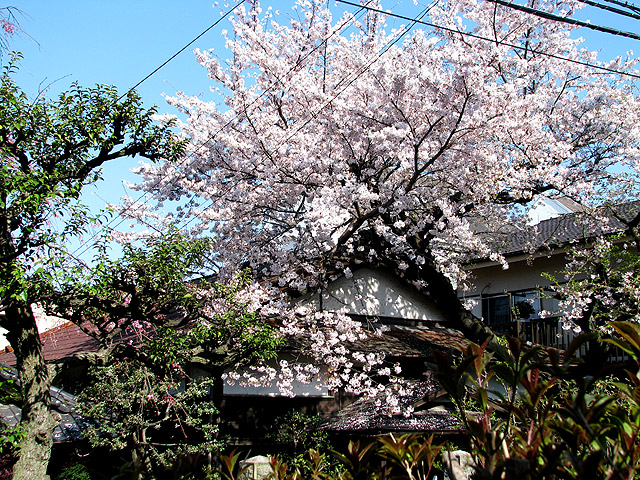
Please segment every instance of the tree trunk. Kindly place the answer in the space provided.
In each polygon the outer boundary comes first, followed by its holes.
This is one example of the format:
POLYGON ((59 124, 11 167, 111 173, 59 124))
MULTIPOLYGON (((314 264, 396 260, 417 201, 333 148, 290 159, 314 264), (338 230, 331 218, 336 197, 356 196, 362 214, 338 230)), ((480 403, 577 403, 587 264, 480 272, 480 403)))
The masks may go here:
POLYGON ((31 307, 25 303, 16 303, 7 307, 5 312, 7 321, 12 324, 7 337, 15 352, 23 402, 21 426, 25 434, 20 447, 18 460, 14 467, 14 480, 48 479, 47 470, 53 443, 53 429, 56 423, 50 411, 50 394, 51 378, 44 358, 35 320, 31 307))
POLYGON ((400 277, 415 278, 425 281, 427 285, 424 292, 438 307, 453 328, 459 329, 470 341, 480 344, 488 340, 493 347, 495 343, 495 334, 488 325, 464 308, 456 290, 448 279, 433 266, 426 264, 420 267, 411 266, 404 272, 396 270, 400 277))

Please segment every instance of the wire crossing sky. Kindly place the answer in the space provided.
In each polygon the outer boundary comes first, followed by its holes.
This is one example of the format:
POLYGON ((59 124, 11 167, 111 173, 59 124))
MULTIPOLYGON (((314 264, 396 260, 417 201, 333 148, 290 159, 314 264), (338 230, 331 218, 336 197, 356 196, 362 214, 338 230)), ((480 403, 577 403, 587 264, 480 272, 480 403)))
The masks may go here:
MULTIPOLYGON (((162 93, 172 95, 180 91, 209 101, 216 98, 209 89, 211 82, 188 48, 173 59, 173 54, 198 37, 192 47, 204 50, 213 49, 214 54, 223 60, 230 55, 224 47, 223 31, 231 29, 228 18, 221 19, 240 0, 212 7, 209 0, 189 2, 187 6, 164 0, 112 0, 108 2, 22 0, 18 6, 24 15, 19 18, 21 26, 28 35, 14 38, 11 47, 25 54, 16 81, 32 97, 42 94, 52 97, 65 90, 75 81, 84 86, 100 83, 116 85, 122 94, 145 78, 137 87, 146 105, 159 105, 159 112, 175 113, 163 102, 162 93), (165 63, 159 71, 154 71, 165 63)), ((104 181, 88 191, 93 195, 86 201, 97 210, 106 203, 117 203, 125 191, 122 181, 136 182, 137 178, 128 171, 137 165, 137 159, 125 159, 105 166, 104 181)), ((637 32, 638 20, 613 9, 603 10, 603 1, 583 0, 588 5, 575 16, 581 20, 623 31, 637 32)), ((636 47, 637 41, 580 28, 576 33, 587 38, 586 48, 602 51, 602 59, 607 60, 636 47)), ((415 6, 413 1, 403 0, 392 4, 382 3, 382 7, 405 18, 386 17, 389 28, 399 28, 417 17, 431 2, 420 2, 415 6)), ((293 0, 262 3, 265 10, 270 4, 282 16, 296 18, 293 0)), ((329 2, 336 19, 344 11, 355 13, 359 6, 346 5, 333 1, 329 2)), ((624 1, 606 0, 620 10, 624 8, 633 13, 635 6, 624 1)))

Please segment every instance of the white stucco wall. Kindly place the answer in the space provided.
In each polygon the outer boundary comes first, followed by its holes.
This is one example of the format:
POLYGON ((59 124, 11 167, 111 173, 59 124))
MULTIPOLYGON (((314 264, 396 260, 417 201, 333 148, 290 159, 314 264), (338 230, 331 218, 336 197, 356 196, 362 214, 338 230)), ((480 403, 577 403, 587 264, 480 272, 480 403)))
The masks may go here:
POLYGON ((535 225, 542 221, 560 216, 566 214, 572 213, 572 210, 560 202, 554 199, 544 197, 540 197, 532 204, 527 213, 529 225, 535 225))
POLYGON ((415 320, 421 320, 444 321, 444 318, 432 302, 417 292, 401 284, 393 275, 382 270, 363 268, 355 271, 351 278, 343 277, 329 284, 327 288, 307 300, 323 311, 337 311, 343 309, 348 313, 362 315, 390 317, 415 320))
MULTIPOLYGON (((42 309, 34 304, 32 306, 38 330, 40 334, 44 333, 52 329, 60 326, 68 322, 67 320, 52 316, 46 315, 42 309)), ((10 344, 6 338, 7 330, 0 328, 0 350, 5 348, 10 344)), ((5 315, 2 311, 0 314, 5 315)))

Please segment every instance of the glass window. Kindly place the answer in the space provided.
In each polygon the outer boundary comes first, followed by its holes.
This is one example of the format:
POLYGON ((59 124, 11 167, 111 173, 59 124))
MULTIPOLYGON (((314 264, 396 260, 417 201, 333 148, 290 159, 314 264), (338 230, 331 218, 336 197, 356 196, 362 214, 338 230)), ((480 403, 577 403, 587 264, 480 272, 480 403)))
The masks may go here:
POLYGON ((500 296, 496 296, 484 298, 482 301, 482 313, 483 317, 488 324, 499 324, 511 322, 511 315, 510 311, 511 303, 511 299, 510 295, 502 295, 500 296))

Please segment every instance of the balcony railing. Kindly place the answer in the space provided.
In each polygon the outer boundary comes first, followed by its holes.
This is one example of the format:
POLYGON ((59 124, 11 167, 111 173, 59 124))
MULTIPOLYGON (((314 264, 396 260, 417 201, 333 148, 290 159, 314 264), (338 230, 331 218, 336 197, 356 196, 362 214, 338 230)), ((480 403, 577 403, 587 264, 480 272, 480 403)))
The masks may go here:
POLYGON ((572 330, 566 330, 561 327, 558 317, 543 318, 526 320, 518 319, 511 322, 503 323, 494 323, 490 325, 493 331, 499 334, 507 334, 518 337, 522 336, 525 341, 541 345, 547 347, 551 347, 563 350, 567 348, 570 343, 576 336, 572 330))

